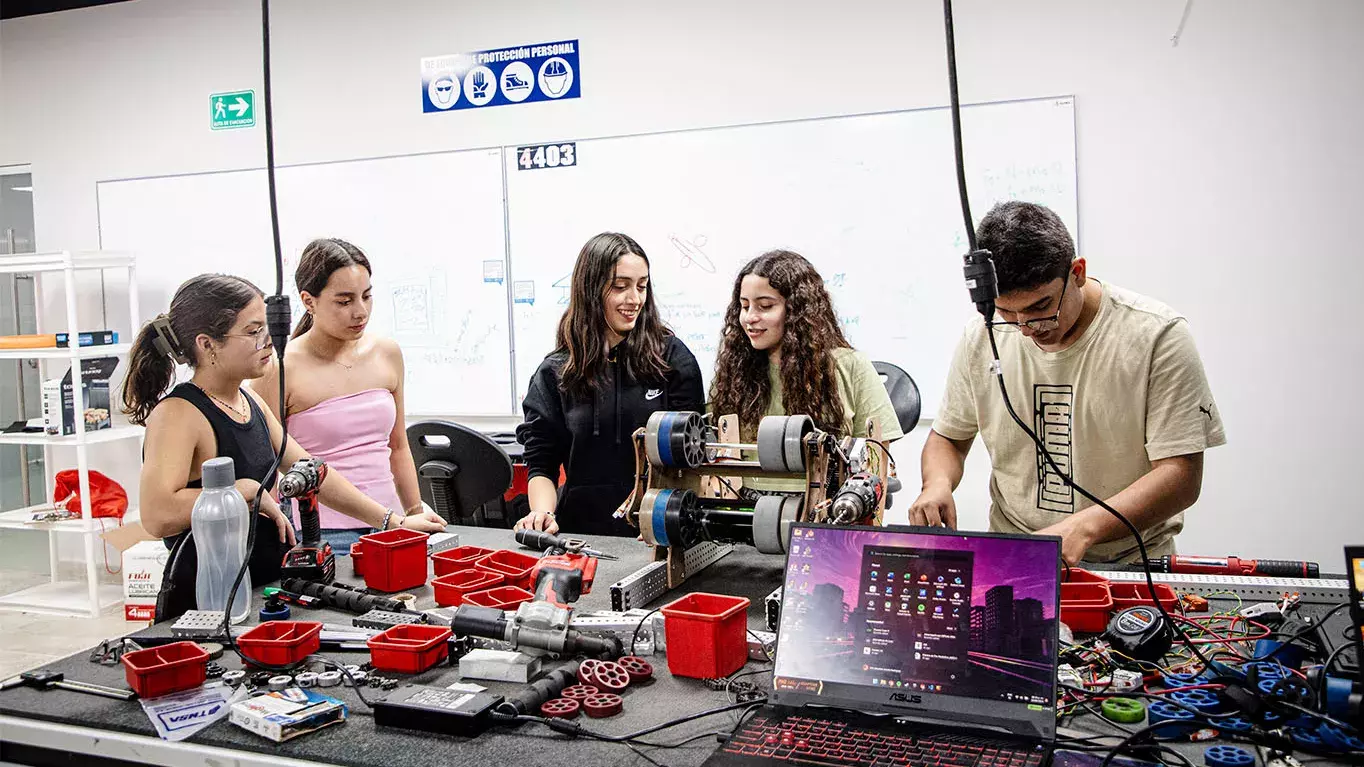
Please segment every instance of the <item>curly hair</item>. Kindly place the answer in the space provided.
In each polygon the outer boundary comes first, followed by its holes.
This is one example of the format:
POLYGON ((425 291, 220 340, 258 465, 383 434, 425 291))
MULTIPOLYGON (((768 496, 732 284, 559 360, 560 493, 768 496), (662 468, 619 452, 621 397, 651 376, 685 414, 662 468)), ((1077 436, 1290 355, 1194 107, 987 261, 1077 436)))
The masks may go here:
POLYGON ((781 341, 782 408, 788 415, 808 414, 819 429, 839 434, 847 430, 832 357, 834 349, 852 348, 843 333, 822 277, 808 260, 793 251, 775 250, 751 260, 737 275, 725 318, 710 397, 714 414, 738 414, 743 435, 752 435, 771 402, 768 353, 755 349, 740 325, 742 279, 751 274, 766 278, 786 302, 785 330, 781 341))

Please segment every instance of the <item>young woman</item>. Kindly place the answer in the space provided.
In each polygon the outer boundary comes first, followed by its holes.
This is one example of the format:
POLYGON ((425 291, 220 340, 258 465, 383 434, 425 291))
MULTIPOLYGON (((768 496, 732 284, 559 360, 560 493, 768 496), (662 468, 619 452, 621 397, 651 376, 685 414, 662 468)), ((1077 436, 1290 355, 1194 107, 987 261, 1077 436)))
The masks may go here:
POLYGON ((637 535, 633 527, 612 515, 632 490, 635 464, 632 434, 657 410, 700 410, 704 404, 700 371, 692 352, 662 324, 654 301, 647 256, 637 242, 623 234, 605 233, 594 236, 582 248, 573 271, 570 302, 557 328, 556 349, 536 370, 523 403, 524 421, 516 430, 529 471, 529 514, 518 521, 516 527, 592 535, 637 535), (556 490, 561 465, 567 470, 563 490, 556 490))
MULTIPOLYGON (((865 437, 867 418, 875 418, 886 443, 903 435, 885 387, 867 356, 854 350, 844 336, 822 277, 802 255, 777 249, 752 260, 738 273, 726 315, 712 388, 710 410, 717 415, 738 414, 742 438, 753 441, 761 418, 768 415, 809 414, 817 428, 831 433, 865 437)), ((795 486, 788 482, 753 480, 745 484, 752 489, 784 490, 795 486)))
MULTIPOLYGON (((284 354, 287 368, 285 402, 280 404, 276 366, 250 385, 277 418, 288 414, 290 435, 310 454, 326 461, 333 470, 339 471, 363 493, 388 507, 414 514, 423 511, 414 461, 409 449, 404 418, 404 365, 401 350, 394 341, 365 334, 372 306, 370 261, 358 247, 340 239, 316 239, 305 247, 294 278, 305 311, 284 354)), ((323 535, 338 555, 349 555, 350 546, 371 530, 360 520, 321 504, 320 519, 323 535)))
MULTIPOLYGON (((158 606, 159 618, 174 616, 194 606, 193 566, 175 567, 180 548, 194 549, 189 535, 192 508, 199 494, 202 462, 221 455, 234 459, 237 489, 251 502, 262 482, 272 490, 278 475, 269 472, 283 432, 279 422, 257 396, 242 388, 243 381, 261 377, 270 365, 273 352, 266 325, 265 305, 260 290, 244 279, 225 275, 200 275, 179 286, 166 313, 144 326, 134 345, 123 393, 124 411, 134 423, 146 426, 143 468, 141 474, 141 522, 150 534, 166 539, 172 555, 163 589, 183 595, 164 611, 158 606), (167 392, 173 380, 177 361, 193 367, 193 379, 167 392)), ((433 533, 445 527, 434 515, 408 516, 362 494, 339 472, 330 472, 319 491, 324 502, 368 526, 383 529, 402 527, 433 533)), ((268 492, 262 497, 250 569, 253 586, 278 579, 283 554, 294 542, 293 527, 268 492)), ((282 467, 309 456, 291 437, 285 450, 282 467)))

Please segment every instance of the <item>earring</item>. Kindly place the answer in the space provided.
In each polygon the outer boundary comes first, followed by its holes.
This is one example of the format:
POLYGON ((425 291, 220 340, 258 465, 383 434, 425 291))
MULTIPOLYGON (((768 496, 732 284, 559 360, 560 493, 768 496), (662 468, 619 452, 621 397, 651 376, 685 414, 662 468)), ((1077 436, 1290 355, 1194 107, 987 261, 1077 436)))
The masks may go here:
POLYGON ((216 350, 211 350, 211 364, 215 366, 217 365, 217 359, 216 350))

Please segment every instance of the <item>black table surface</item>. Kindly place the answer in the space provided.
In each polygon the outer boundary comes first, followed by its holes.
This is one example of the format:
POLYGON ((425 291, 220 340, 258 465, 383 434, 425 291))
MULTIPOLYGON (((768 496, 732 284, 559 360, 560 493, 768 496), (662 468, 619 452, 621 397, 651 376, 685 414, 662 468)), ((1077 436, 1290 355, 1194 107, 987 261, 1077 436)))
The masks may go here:
MULTIPOLYGON (((568 764, 634 764, 699 765, 719 745, 708 733, 729 732, 741 712, 726 712, 671 728, 643 738, 652 744, 674 744, 692 737, 698 738, 673 749, 606 743, 585 738, 571 739, 536 724, 495 727, 474 739, 376 726, 372 714, 351 688, 335 687, 324 691, 349 705, 347 722, 277 744, 221 719, 186 742, 338 765, 422 767, 426 765, 500 764, 561 766, 568 764)), ((607 719, 579 718, 578 722, 592 731, 608 735, 625 734, 734 702, 728 693, 712 691, 699 680, 670 676, 663 654, 651 658, 657 672, 652 682, 626 690, 624 714, 607 719)), ((157 737, 154 729, 137 702, 123 702, 58 689, 47 692, 18 688, 0 693, 0 714, 64 724, 157 737)), ((702 591, 749 597, 749 627, 756 630, 765 628, 763 598, 779 585, 782 558, 759 554, 750 547, 740 547, 647 608, 658 607, 687 592, 702 591)), ((610 610, 609 586, 652 561, 651 550, 633 539, 599 538, 592 542, 597 548, 620 556, 620 560, 600 560, 594 590, 578 602, 579 611, 610 610)), ((70 679, 126 688, 123 666, 98 666, 83 651, 44 668, 64 673, 70 679)), ((498 548, 517 548, 509 531, 483 528, 451 528, 460 533, 461 543, 498 548)), ((417 684, 445 687, 461 680, 455 667, 443 665, 413 677, 384 673, 417 684)), ((353 614, 327 609, 294 608, 292 617, 350 626, 353 614)), ((770 663, 751 661, 743 671, 757 672, 745 678, 763 689, 770 690, 770 663)), ((359 664, 368 660, 368 653, 332 651, 322 654, 339 661, 359 664)), ((1071 727, 1113 734, 1102 720, 1086 716, 1071 727)), ((349 559, 338 558, 338 581, 363 586, 353 575, 349 559)), ((429 586, 410 590, 421 609, 436 606, 429 586)), ((498 694, 512 694, 520 685, 471 680, 498 694)), ((1177 747, 1196 764, 1201 764, 1204 744, 1184 744, 1177 747)), ((169 624, 158 624, 132 636, 169 636, 169 624)), ((218 662, 229 670, 242 667, 230 652, 218 662)), ((380 698, 386 693, 366 688, 366 698, 380 698)), ((263 603, 257 590, 256 607, 263 603)), ((253 611, 248 626, 257 622, 253 611)))

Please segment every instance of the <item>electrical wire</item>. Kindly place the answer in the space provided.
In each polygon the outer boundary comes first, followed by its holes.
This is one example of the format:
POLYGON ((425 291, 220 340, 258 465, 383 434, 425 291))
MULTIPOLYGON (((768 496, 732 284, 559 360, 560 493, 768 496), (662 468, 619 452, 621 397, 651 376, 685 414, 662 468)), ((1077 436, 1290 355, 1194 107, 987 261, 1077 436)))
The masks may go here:
POLYGON ((496 721, 509 722, 530 722, 540 724, 565 734, 584 737, 604 742, 617 743, 626 743, 633 742, 646 735, 700 719, 740 709, 761 706, 763 702, 749 701, 715 708, 672 720, 624 735, 606 735, 585 729, 570 720, 556 719, 526 715, 513 716, 504 714, 494 714, 490 716, 496 721))
MULTIPOLYGON (((632 635, 630 646, 630 655, 634 657, 636 648, 637 640, 644 624, 655 614, 659 612, 661 608, 655 608, 648 613, 641 619, 632 635)), ((655 635, 654 642, 655 650, 657 650, 657 638, 655 635)))

